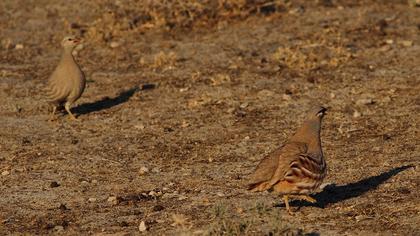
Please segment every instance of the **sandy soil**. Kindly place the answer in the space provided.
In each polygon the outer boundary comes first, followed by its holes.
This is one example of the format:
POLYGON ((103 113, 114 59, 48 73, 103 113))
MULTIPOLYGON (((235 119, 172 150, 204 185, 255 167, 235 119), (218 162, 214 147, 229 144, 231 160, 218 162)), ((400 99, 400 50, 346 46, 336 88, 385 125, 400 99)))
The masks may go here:
POLYGON ((139 235, 142 221, 147 229, 144 233, 163 235, 183 234, 190 235, 420 235, 419 113, 420 109, 420 8, 409 7, 404 0, 385 4, 380 1, 320 1, 316 3, 295 2, 271 12, 254 13, 242 18, 226 18, 208 26, 156 27, 149 25, 124 27, 125 16, 137 11, 123 12, 123 7, 98 1, 7 1, 0 2, 0 173, 0 234, 58 234, 139 235), (304 119, 306 111, 315 104, 322 104, 330 108, 323 124, 322 140, 328 166, 327 186, 314 196, 319 203, 292 202, 295 216, 288 215, 279 197, 272 193, 248 193, 244 187, 248 176, 265 154, 280 146, 304 119), (48 122, 48 109, 42 90, 61 53, 59 43, 62 37, 70 33, 84 36, 83 47, 79 48, 76 57, 88 78, 87 89, 73 109, 80 121, 70 121, 64 113, 54 122, 48 122))

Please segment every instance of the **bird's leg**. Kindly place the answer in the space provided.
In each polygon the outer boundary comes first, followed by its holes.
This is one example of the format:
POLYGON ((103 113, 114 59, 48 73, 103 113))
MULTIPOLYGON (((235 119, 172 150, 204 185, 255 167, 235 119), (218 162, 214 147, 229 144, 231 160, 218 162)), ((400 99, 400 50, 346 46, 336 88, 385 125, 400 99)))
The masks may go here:
POLYGON ((312 203, 316 203, 317 201, 317 200, 307 195, 297 195, 296 198, 300 200, 304 200, 309 202, 312 203))
POLYGON ((51 114, 51 116, 49 120, 49 121, 53 121, 55 118, 55 113, 57 109, 57 106, 55 105, 53 105, 53 110, 51 114))
POLYGON ((65 103, 65 109, 69 115, 70 117, 70 119, 75 120, 77 120, 75 116, 71 113, 70 108, 71 103, 65 103))
POLYGON ((288 211, 289 215, 294 215, 294 214, 291 210, 289 204, 289 197, 288 195, 284 195, 283 198, 284 204, 285 202, 286 210, 288 211))

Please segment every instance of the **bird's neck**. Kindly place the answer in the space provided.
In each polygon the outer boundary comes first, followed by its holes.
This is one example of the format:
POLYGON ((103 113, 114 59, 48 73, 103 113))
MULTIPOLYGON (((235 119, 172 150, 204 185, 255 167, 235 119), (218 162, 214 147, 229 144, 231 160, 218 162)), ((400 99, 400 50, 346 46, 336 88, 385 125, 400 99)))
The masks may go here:
POLYGON ((65 48, 64 49, 61 59, 62 62, 69 61, 73 61, 74 63, 74 58, 72 54, 73 49, 65 48))
POLYGON ((308 146, 308 153, 318 153, 316 152, 322 151, 321 146, 320 134, 321 128, 321 120, 317 119, 310 119, 312 120, 307 120, 297 131, 290 141, 301 142, 305 142, 308 146))

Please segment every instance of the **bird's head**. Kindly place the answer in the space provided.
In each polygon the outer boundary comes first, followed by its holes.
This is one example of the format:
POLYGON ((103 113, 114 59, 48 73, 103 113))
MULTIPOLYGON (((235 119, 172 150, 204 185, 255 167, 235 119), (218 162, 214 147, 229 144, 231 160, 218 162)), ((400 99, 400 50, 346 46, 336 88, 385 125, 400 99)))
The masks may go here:
POLYGON ((66 49, 74 49, 74 47, 76 47, 81 41, 80 39, 74 36, 67 36, 62 40, 61 45, 66 49))
POLYGON ((321 120, 324 116, 325 115, 327 110, 326 108, 321 106, 316 106, 318 107, 315 107, 310 111, 309 116, 311 119, 317 119, 321 120))

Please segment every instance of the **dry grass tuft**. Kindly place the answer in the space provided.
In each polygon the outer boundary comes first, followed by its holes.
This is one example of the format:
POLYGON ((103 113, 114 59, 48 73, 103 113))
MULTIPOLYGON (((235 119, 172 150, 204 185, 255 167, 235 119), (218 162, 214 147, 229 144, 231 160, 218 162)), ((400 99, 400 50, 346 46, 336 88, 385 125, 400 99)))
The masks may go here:
POLYGON ((334 45, 330 46, 322 43, 307 43, 309 44, 295 46, 285 47, 279 47, 276 52, 272 54, 272 59, 289 68, 293 70, 305 73, 322 68, 331 69, 336 68, 345 63, 349 61, 351 57, 351 53, 346 50, 346 48, 340 46, 334 45))

